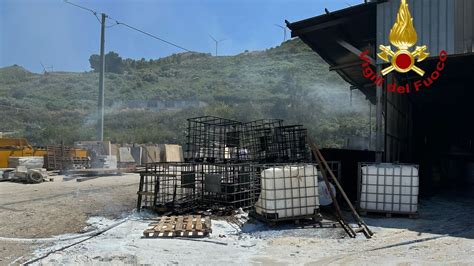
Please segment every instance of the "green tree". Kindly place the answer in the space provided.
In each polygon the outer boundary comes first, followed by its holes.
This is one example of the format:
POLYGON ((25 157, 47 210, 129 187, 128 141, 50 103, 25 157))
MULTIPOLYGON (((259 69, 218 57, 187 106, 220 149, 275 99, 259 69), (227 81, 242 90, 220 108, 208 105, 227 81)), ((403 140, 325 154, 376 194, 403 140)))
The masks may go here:
MULTIPOLYGON (((112 51, 105 55, 105 72, 120 74, 123 74, 125 67, 123 60, 119 55, 119 54, 112 51)), ((96 54, 94 54, 90 56, 89 60, 91 68, 96 72, 100 72, 100 56, 96 54)))

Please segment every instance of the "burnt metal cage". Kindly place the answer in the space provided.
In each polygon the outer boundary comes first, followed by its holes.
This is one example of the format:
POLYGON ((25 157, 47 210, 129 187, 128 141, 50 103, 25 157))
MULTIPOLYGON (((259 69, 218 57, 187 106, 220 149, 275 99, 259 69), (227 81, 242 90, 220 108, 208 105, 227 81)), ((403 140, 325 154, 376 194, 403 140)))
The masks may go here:
POLYGON ((300 125, 289 125, 275 128, 275 132, 274 139, 275 145, 270 146, 274 149, 270 153, 277 153, 277 162, 302 162, 309 161, 310 157, 307 141, 307 129, 300 125))
POLYGON ((261 162, 274 161, 278 158, 278 153, 275 153, 275 149, 271 147, 274 145, 274 138, 275 128, 283 126, 283 120, 277 119, 263 119, 245 123, 245 130, 243 140, 243 145, 244 149, 248 155, 247 159, 257 162, 261 162))
POLYGON ((265 119, 244 123, 233 120, 210 116, 206 116, 188 119, 188 125, 187 140, 185 152, 185 158, 187 162, 230 163, 244 162, 265 163, 290 162, 306 162, 310 160, 310 156, 309 149, 307 145, 307 130, 301 125, 283 125, 283 120, 277 119, 265 119))
POLYGON ((188 124, 187 141, 185 151, 185 157, 186 161, 205 162, 217 162, 238 161, 242 156, 240 148, 241 146, 241 136, 243 128, 243 124, 241 122, 212 116, 202 116, 204 117, 199 117, 188 119, 188 124))
POLYGON ((145 170, 140 173, 140 181, 139 185, 137 209, 146 208, 153 209, 157 211, 175 210, 178 209, 184 210, 192 208, 198 203, 202 188, 202 180, 199 175, 200 165, 193 163, 153 163, 145 165, 145 170))
POLYGON ((221 206, 230 206, 234 208, 249 208, 253 206, 259 196, 260 186, 260 180, 253 171, 254 168, 249 164, 190 163, 176 163, 165 162, 159 163, 146 164, 144 171, 140 172, 140 181, 138 195, 137 209, 147 208, 160 212, 184 212, 202 207, 221 206))
POLYGON ((260 180, 254 172, 254 168, 249 164, 205 164, 202 171, 204 183, 203 193, 202 197, 204 202, 212 204, 227 206, 231 206, 235 208, 248 208, 253 207, 259 195, 260 187, 260 180))

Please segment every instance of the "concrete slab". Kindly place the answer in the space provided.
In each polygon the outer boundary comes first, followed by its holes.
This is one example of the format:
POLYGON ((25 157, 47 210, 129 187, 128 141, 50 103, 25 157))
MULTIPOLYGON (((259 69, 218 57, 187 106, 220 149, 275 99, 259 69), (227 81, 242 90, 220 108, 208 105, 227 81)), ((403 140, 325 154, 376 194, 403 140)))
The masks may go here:
POLYGON ((173 144, 165 144, 164 146, 165 162, 183 162, 184 160, 182 146, 173 144))
POLYGON ((137 165, 141 165, 142 163, 142 152, 143 150, 141 146, 133 146, 135 147, 131 147, 131 154, 134 160, 137 164, 137 165))
POLYGON ((160 150, 158 146, 156 145, 145 145, 144 147, 143 145, 142 162, 143 163, 149 163, 160 162, 160 150))
POLYGON ((123 163, 131 163, 136 161, 132 155, 131 147, 120 147, 119 149, 119 153, 118 162, 123 163))

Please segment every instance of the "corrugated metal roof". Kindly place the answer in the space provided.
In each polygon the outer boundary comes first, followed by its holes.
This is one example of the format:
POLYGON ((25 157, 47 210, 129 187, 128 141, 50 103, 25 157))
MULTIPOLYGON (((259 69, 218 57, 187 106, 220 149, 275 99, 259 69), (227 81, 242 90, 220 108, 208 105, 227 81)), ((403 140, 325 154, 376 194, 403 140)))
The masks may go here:
POLYGON ((352 85, 359 87, 373 102, 374 98, 373 90, 368 86, 372 83, 361 75, 361 63, 358 51, 374 51, 376 31, 376 3, 369 3, 351 7, 327 14, 293 23, 287 22, 287 26, 292 30, 292 37, 298 37, 322 57, 330 66, 334 70, 345 80, 352 85), (351 47, 350 49, 338 43, 343 40, 351 47))

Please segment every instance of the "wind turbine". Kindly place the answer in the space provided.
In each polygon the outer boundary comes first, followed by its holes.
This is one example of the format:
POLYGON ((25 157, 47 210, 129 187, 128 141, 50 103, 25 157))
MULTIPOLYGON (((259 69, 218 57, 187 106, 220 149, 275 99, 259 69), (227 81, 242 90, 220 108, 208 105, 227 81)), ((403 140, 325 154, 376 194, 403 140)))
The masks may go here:
POLYGON ((46 75, 48 74, 48 72, 42 62, 40 60, 40 63, 43 69, 43 74, 46 75))
POLYGON ((219 55, 218 54, 218 44, 221 42, 225 41, 227 39, 223 39, 219 40, 215 39, 212 35, 209 34, 209 36, 215 43, 215 56, 219 55))
POLYGON ((287 33, 287 28, 283 26, 278 24, 274 24, 275 26, 281 28, 283 30, 284 36, 284 42, 286 41, 287 33))

